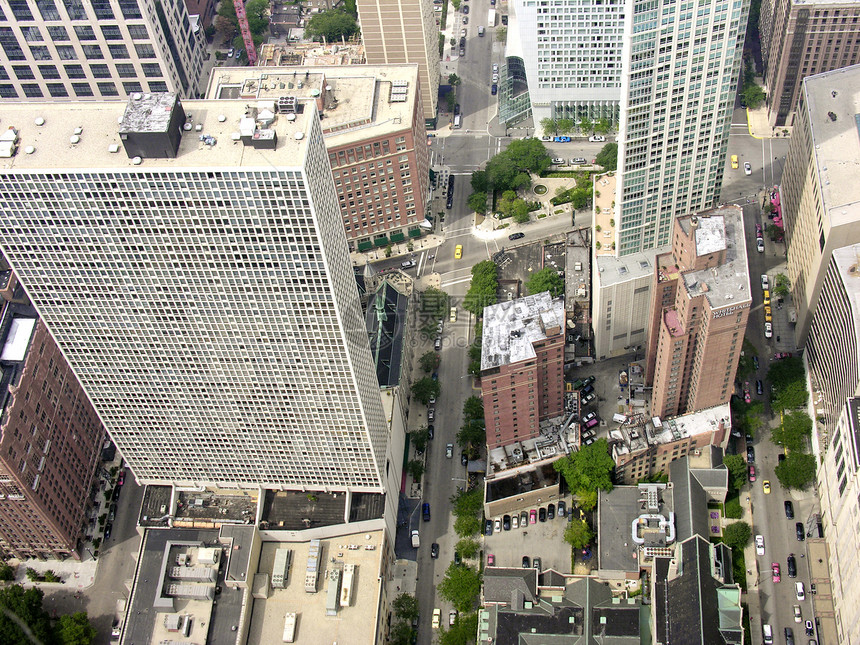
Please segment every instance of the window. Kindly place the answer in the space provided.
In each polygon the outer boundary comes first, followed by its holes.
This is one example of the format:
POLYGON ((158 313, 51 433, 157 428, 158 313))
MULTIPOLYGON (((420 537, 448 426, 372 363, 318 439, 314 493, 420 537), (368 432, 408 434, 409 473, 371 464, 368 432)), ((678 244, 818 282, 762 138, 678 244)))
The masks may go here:
POLYGON ((129 19, 142 18, 142 14, 138 5, 137 0, 119 0, 119 5, 124 18, 129 19))
POLYGON ((71 40, 65 27, 61 26, 48 26, 47 29, 50 37, 52 41, 68 41, 71 40))
POLYGON ((46 46, 30 46, 31 54, 35 60, 51 60, 51 56, 49 51, 46 46))
POLYGON ((126 45, 120 45, 115 44, 113 45, 108 45, 108 48, 113 59, 126 59, 130 58, 126 45))
POLYGON ((49 92, 52 97, 67 97, 68 93, 64 84, 60 83, 48 83, 47 86, 49 92))
POLYGON ((148 31, 145 25, 128 25, 128 30, 130 35, 133 40, 145 40, 149 39, 148 31))
POLYGON ((22 84, 22 88, 26 97, 31 98, 39 98, 43 97, 43 93, 41 89, 38 84, 24 83, 26 84, 22 84))
POLYGON ((74 29, 79 40, 84 41, 91 41, 96 40, 96 35, 92 27, 84 25, 85 26, 75 26, 74 29))
POLYGON ((150 81, 149 84, 151 92, 167 92, 168 88, 166 83, 162 81, 150 81))
POLYGON ((72 45, 56 45, 59 60, 77 60, 77 53, 72 45))
POLYGON ((0 26, 0 42, 7 56, 11 60, 25 60, 25 56, 23 51, 18 43, 17 39, 11 27, 0 26))
POLYGON ((70 64, 65 66, 66 75, 71 79, 86 78, 86 75, 82 66, 78 64, 70 64))
POLYGON ((135 78, 138 76, 133 64, 122 64, 120 63, 116 65, 117 72, 120 78, 135 78))
POLYGON ((33 26, 29 27, 25 26, 21 28, 22 34, 26 42, 42 42, 43 40, 39 27, 33 26))
POLYGON ((8 84, 0 84, 0 98, 18 98, 17 92, 13 86, 8 84))
POLYGON ((77 82, 72 84, 75 95, 79 97, 86 97, 93 96, 93 91, 89 83, 77 82))
POLYGON ((87 60, 99 60, 104 58, 100 45, 83 45, 84 54, 87 60))
POLYGON ((0 66, 0 80, 9 80, 9 75, 5 67, 0 66))
POLYGON ((140 82, 123 82, 123 86, 124 90, 127 94, 131 94, 137 92, 142 92, 142 87, 140 82))
POLYGON ((120 28, 116 25, 107 25, 105 26, 101 26, 101 30, 106 41, 107 40, 122 40, 123 38, 120 28))
POLYGON ((159 63, 142 63, 142 69, 145 77, 150 78, 157 77, 161 77, 162 75, 159 63))
POLYGON ((86 13, 81 0, 63 0, 63 4, 71 20, 86 20, 87 18, 86 13))
POLYGON ((51 20, 60 20, 60 15, 55 4, 54 4, 53 0, 36 0, 36 4, 44 20, 48 21, 51 20))
POLYGON ((137 56, 142 59, 149 59, 156 58, 156 55, 153 46, 149 44, 135 44, 134 46, 136 50, 137 56))
POLYGON ((21 80, 35 79, 35 75, 32 69, 27 65, 16 65, 12 67, 17 78, 21 80))
POLYGON ((108 65, 104 64, 91 64, 90 67, 91 74, 96 78, 110 78, 111 74, 108 65))
POLYGON ((38 65, 39 71, 43 79, 59 79, 60 77, 59 71, 55 65, 38 65))
POLYGON ((119 94, 118 90, 113 82, 98 82, 97 86, 101 95, 106 96, 118 96, 119 94))
POLYGON ((113 20, 115 17, 110 6, 110 0, 91 0, 91 3, 96 16, 99 20, 113 20))
POLYGON ((26 0, 9 0, 9 5, 13 15, 17 21, 29 21, 34 19, 26 0))

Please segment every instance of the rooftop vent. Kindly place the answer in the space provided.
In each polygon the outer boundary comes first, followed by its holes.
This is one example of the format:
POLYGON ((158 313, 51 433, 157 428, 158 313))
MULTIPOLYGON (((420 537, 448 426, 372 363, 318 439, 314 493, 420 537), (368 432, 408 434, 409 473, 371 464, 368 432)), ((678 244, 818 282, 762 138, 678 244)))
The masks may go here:
POLYGON ((35 123, 37 126, 41 126, 44 125, 45 121, 46 120, 42 117, 38 117, 35 119, 35 123))

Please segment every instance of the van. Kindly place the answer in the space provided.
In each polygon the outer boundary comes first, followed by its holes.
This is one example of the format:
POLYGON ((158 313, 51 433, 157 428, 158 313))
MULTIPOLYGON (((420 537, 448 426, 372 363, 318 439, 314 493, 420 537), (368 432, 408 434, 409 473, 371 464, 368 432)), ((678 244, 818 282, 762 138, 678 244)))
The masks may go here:
POLYGON ((586 423, 586 428, 591 428, 595 426, 600 422, 597 418, 594 418, 592 419, 586 423))
POLYGON ((457 129, 461 128, 461 115, 457 114, 454 118, 453 126, 456 130, 457 129))
POLYGON ((773 645, 773 634, 772 627, 768 624, 762 624, 763 639, 764 645, 773 645))

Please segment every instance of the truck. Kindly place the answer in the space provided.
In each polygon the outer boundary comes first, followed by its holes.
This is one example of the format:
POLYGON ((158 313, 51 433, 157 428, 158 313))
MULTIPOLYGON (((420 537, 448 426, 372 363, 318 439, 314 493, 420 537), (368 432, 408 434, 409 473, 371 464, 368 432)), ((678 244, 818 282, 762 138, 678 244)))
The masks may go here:
POLYGON ((419 531, 417 530, 412 530, 411 533, 411 540, 412 546, 413 548, 417 548, 420 546, 419 531))
POLYGON ((490 29, 496 25, 496 9, 490 9, 488 13, 488 18, 487 25, 490 29))

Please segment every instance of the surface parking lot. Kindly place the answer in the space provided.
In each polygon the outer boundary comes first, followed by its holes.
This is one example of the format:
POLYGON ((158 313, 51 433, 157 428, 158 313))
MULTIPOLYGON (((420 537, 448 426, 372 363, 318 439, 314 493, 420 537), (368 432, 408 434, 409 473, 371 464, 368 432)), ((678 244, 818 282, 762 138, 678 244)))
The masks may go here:
MULTIPOLYGON (((495 555, 495 567, 521 567, 524 554, 531 561, 536 557, 541 558, 541 569, 545 570, 551 568, 562 573, 571 573, 571 550, 563 538, 568 523, 566 518, 560 518, 557 513, 554 519, 507 531, 494 532, 492 536, 484 536, 485 565, 487 554, 495 555)), ((570 498, 564 498, 568 511, 571 507, 570 498)), ((531 508, 519 509, 518 513, 524 510, 528 513, 531 508)), ((543 505, 545 509, 549 502, 543 505)), ((557 506, 557 499, 553 503, 557 506)))

